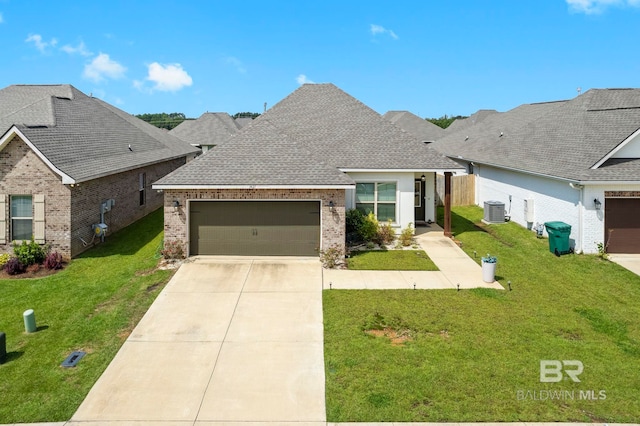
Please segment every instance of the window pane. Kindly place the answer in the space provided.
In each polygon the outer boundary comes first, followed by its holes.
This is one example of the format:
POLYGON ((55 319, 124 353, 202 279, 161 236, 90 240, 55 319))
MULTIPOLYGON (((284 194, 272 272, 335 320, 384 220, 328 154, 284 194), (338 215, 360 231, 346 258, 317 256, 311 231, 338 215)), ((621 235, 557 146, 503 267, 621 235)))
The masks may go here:
POLYGON ((32 218, 32 196, 11 196, 11 217, 15 217, 32 218))
POLYGON ((14 240, 31 240, 33 235, 32 228, 32 219, 12 219, 12 233, 11 238, 14 240))
POLYGON ((396 183, 378 183, 378 201, 392 201, 392 202, 396 200, 396 183))
POLYGON ((374 204, 366 203, 367 204, 358 203, 360 204, 356 204, 356 209, 358 210, 365 215, 367 215, 370 213, 374 212, 374 204))
POLYGON ((356 183, 356 203, 369 202, 374 201, 374 191, 375 187, 373 183, 356 183))
POLYGON ((390 220, 395 223, 395 204, 384 204, 378 204, 378 208, 377 217, 378 221, 383 222, 390 220))

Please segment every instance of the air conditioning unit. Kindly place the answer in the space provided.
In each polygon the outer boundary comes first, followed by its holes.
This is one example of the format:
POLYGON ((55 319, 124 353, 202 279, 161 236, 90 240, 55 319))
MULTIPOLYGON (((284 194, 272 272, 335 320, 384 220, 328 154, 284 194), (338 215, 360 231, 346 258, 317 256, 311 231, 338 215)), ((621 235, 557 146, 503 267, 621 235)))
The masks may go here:
POLYGON ((505 223, 505 203, 498 201, 485 201, 484 204, 484 216, 483 221, 487 223, 505 223))

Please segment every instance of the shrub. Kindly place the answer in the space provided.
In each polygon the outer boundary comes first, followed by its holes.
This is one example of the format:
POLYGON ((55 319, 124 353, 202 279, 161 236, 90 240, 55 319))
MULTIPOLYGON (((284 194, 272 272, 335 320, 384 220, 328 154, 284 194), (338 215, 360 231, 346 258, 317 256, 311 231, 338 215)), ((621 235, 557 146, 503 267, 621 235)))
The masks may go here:
POLYGON ((375 242, 381 245, 385 245, 393 243, 396 237, 395 232, 391 225, 391 219, 385 223, 379 226, 375 240, 375 242))
POLYGON ((364 220, 364 216, 360 210, 354 209, 348 209, 345 216, 346 228, 346 233, 348 234, 353 233, 357 233, 364 220))
POLYGON ((362 239, 367 242, 373 241, 377 237, 379 225, 378 221, 373 213, 369 213, 368 215, 364 217, 361 225, 358 230, 358 233, 362 239))
POLYGON ((185 257, 183 241, 175 240, 173 241, 165 241, 163 250, 161 252, 162 256, 166 259, 184 259, 185 257))
POLYGON ((63 257, 59 252, 55 251, 56 252, 50 252, 46 257, 44 261, 44 267, 49 270, 57 270, 63 268, 63 257))
POLYGON ((25 271, 25 267, 17 257, 11 257, 6 263, 4 266, 4 270, 10 275, 16 275, 24 272, 25 271))
POLYGON ((7 253, 2 253, 4 254, 0 254, 0 269, 4 268, 4 265, 7 263, 11 256, 7 253))
POLYGON ((412 224, 413 223, 409 223, 406 228, 402 229, 401 233, 399 237, 399 243, 404 247, 408 247, 408 246, 412 245, 413 241, 414 232, 412 224))
POLYGON ((40 264, 35 263, 26 267, 26 272, 30 273, 34 273, 38 272, 41 268, 40 264))
POLYGON ((15 255, 25 267, 33 264, 39 264, 43 262, 46 256, 48 249, 44 246, 42 246, 35 242, 32 237, 31 242, 23 241, 20 245, 16 242, 13 243, 13 249, 15 255))
POLYGON ((337 267, 342 265, 344 261, 345 256, 344 252, 336 243, 328 248, 320 251, 320 259, 322 264, 324 268, 333 269, 337 267))

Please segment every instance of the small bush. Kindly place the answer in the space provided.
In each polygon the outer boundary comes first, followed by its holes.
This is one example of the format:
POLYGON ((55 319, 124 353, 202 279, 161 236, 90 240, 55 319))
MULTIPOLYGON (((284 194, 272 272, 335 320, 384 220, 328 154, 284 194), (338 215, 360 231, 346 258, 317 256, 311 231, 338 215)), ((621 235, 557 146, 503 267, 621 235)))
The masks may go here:
POLYGON ((369 242, 374 240, 378 233, 379 224, 377 219, 373 213, 369 213, 368 215, 363 218, 363 222, 358 230, 358 234, 359 234, 363 241, 369 242))
POLYGON ((391 225, 391 219, 384 224, 380 225, 375 239, 375 242, 381 245, 387 245, 393 243, 396 237, 395 232, 391 225))
POLYGON ((44 267, 49 270, 58 270, 63 268, 63 258, 60 253, 56 251, 57 252, 50 252, 46 257, 44 263, 44 267))
POLYGON ((0 254, 0 269, 4 268, 4 266, 8 261, 11 257, 8 253, 2 253, 4 254, 0 254))
POLYGON ((39 264, 43 262, 46 256, 48 250, 46 246, 42 246, 35 242, 32 237, 31 242, 22 241, 21 245, 16 242, 13 243, 13 249, 15 255, 25 267, 33 264, 39 264))
POLYGON ((401 233, 399 237, 399 245, 400 243, 403 247, 407 247, 413 244, 414 231, 413 228, 412 223, 409 223, 406 228, 402 229, 401 233))
POLYGON ((16 257, 12 257, 5 263, 4 268, 5 272, 10 275, 15 275, 23 273, 25 271, 25 267, 20 260, 16 257))
POLYGON ((336 268, 340 266, 344 263, 345 253, 336 243, 330 247, 324 250, 320 250, 320 259, 322 264, 324 268, 332 269, 336 268))
POLYGON ((357 233, 365 218, 361 211, 354 209, 348 209, 345 216, 346 228, 346 233, 349 234, 353 233, 357 233))
POLYGON ((175 240, 173 241, 164 241, 164 248, 161 252, 162 256, 166 259, 184 259, 185 257, 183 241, 175 240))

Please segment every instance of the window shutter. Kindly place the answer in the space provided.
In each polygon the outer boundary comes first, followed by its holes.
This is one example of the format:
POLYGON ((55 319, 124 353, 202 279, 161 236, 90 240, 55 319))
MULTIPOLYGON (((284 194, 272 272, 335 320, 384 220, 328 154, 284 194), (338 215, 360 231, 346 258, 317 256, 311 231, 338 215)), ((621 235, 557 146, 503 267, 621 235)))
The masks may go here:
POLYGON ((6 194, 0 194, 0 244, 6 244, 6 233, 7 229, 6 212, 6 194))
POLYGON ((45 200, 43 194, 36 194, 33 196, 34 206, 34 239, 36 243, 41 244, 45 244, 45 200))

